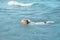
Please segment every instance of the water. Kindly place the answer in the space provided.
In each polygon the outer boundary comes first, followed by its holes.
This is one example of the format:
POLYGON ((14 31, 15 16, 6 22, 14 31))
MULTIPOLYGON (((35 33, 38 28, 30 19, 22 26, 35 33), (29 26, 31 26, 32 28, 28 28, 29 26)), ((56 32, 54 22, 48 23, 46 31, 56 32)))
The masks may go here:
POLYGON ((7 3, 12 0, 0 0, 0 40, 60 40, 60 30, 59 32, 60 28, 60 0, 13 0, 18 2, 21 3, 19 2, 24 3, 28 3, 26 4, 31 3, 35 3, 33 5, 29 7, 15 6, 9 6, 7 3), (55 23, 54 24, 44 25, 25 25, 19 22, 23 19, 25 18, 29 19, 34 22, 48 21, 55 21, 55 23))

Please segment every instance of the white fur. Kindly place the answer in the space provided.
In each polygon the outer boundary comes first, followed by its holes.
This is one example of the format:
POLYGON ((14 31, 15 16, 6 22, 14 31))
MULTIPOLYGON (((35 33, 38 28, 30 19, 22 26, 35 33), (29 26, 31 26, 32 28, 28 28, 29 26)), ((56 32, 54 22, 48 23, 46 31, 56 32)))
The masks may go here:
POLYGON ((53 21, 46 21, 46 23, 44 22, 34 22, 32 23, 36 25, 40 25, 51 24, 55 22, 53 21))

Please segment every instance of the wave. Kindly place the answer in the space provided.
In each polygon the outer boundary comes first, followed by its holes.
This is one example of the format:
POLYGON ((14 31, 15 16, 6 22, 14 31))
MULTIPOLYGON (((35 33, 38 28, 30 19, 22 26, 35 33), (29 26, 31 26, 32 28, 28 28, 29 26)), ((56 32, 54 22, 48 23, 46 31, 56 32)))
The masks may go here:
POLYGON ((10 1, 9 0, 8 5, 13 6, 13 5, 18 6, 23 6, 26 7, 31 6, 35 3, 30 3, 26 4, 24 3, 20 3, 16 1, 10 1))

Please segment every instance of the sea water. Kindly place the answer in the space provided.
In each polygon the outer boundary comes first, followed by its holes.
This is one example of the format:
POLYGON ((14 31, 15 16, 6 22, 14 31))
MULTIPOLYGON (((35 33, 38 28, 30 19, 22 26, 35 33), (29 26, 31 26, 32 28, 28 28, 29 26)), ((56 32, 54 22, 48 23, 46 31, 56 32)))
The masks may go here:
POLYGON ((60 40, 60 0, 0 0, 0 40, 60 40), (21 20, 25 18, 31 20, 32 22, 36 22, 49 21, 53 21, 56 23, 45 25, 28 25, 30 24, 26 25, 21 23, 21 20), (11 1, 16 2, 20 4, 21 5, 15 5, 15 3, 12 4, 14 5, 8 5, 8 1, 9 3, 11 1), (27 4, 29 5, 30 2, 31 5, 30 6, 26 6, 24 5, 27 4), (32 3, 34 4, 31 4, 32 3), (21 6, 22 5, 24 6, 21 6))

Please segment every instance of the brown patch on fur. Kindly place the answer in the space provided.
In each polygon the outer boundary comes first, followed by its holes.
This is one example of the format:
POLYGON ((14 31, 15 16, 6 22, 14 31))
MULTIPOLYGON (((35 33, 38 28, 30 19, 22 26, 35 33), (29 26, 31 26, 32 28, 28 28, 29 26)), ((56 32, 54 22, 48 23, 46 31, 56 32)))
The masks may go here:
POLYGON ((25 19, 21 21, 23 22, 21 23, 27 24, 31 23, 26 19, 25 19))

